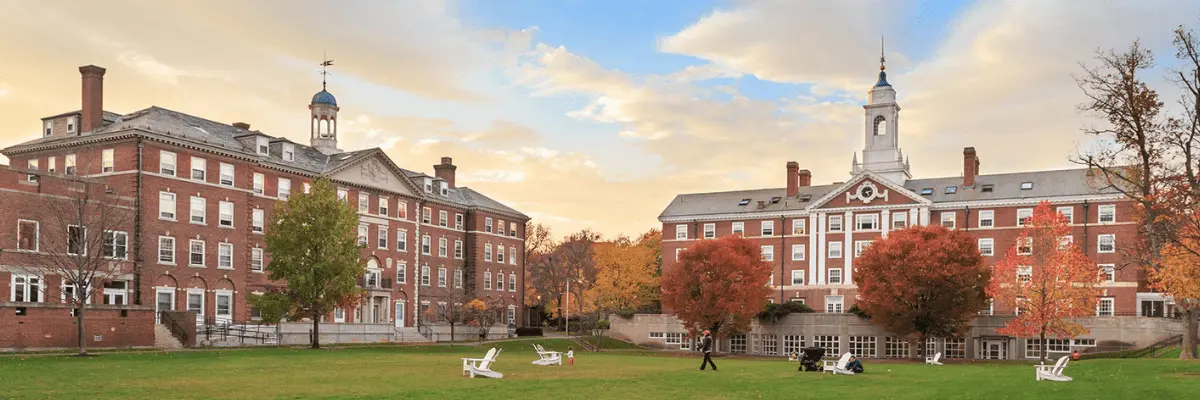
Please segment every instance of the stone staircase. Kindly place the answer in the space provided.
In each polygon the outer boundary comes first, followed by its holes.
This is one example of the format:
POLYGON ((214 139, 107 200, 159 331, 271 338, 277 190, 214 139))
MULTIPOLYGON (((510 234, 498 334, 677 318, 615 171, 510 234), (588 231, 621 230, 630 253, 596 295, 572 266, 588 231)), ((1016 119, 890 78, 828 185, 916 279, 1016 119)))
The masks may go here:
POLYGON ((154 347, 160 349, 181 349, 184 347, 165 325, 161 324, 156 324, 154 327, 155 338, 154 343, 154 347))

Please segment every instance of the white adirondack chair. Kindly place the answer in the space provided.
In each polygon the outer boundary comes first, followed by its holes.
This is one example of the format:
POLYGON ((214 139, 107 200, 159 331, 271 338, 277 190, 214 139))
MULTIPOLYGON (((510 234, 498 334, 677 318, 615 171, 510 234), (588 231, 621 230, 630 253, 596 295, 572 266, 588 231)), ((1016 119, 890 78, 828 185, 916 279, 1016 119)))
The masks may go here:
POLYGON ((534 360, 531 364, 540 365, 554 365, 552 364, 562 365, 562 352, 548 351, 538 344, 534 344, 535 350, 539 356, 539 360, 534 360))
POLYGON ((488 351, 485 357, 480 359, 472 358, 462 358, 463 362, 463 376, 469 375, 472 378, 479 376, 493 378, 503 378, 502 373, 491 370, 490 366, 497 358, 501 349, 493 348, 488 351))
POLYGON ((925 363, 927 364, 938 365, 943 365, 940 361, 942 354, 943 353, 939 352, 932 357, 926 357, 925 359, 925 363))
POLYGON ((855 374, 854 372, 847 369, 847 365, 852 354, 849 351, 840 357, 837 361, 827 360, 823 361, 822 372, 828 372, 834 374, 855 374))
POLYGON ((1069 361, 1069 356, 1063 356, 1053 365, 1035 365, 1036 377, 1037 381, 1043 380, 1062 381, 1070 381, 1074 378, 1063 375, 1063 370, 1066 368, 1069 361))

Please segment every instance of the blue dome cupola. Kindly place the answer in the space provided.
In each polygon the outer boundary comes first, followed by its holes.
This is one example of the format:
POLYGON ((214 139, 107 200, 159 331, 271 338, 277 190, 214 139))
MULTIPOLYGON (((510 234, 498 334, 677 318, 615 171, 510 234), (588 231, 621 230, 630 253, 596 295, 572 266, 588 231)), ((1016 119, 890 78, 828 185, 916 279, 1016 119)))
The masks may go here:
POLYGON ((331 93, 324 89, 324 82, 323 84, 323 89, 319 92, 318 92, 313 96, 311 104, 316 105, 320 104, 325 105, 337 106, 336 98, 331 93))
POLYGON ((310 144, 315 148, 325 154, 333 154, 342 152, 337 147, 337 113, 339 109, 335 96, 326 90, 326 82, 325 77, 328 73, 327 67, 332 65, 332 60, 326 60, 321 63, 322 69, 322 90, 315 93, 309 106, 311 131, 310 144))

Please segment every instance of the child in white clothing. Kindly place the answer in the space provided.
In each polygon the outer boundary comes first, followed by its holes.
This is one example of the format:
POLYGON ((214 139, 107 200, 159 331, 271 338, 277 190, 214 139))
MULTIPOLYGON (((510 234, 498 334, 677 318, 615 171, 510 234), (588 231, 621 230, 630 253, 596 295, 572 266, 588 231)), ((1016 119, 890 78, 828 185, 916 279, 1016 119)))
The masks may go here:
POLYGON ((573 349, 569 345, 567 355, 569 361, 569 365, 572 366, 574 365, 573 349))

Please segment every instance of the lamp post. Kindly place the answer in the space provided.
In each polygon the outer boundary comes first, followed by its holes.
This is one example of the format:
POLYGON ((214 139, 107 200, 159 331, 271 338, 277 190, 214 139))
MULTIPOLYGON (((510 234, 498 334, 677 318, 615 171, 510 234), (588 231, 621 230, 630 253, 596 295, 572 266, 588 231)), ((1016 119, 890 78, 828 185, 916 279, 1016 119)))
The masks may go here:
POLYGON ((570 335, 569 328, 569 307, 570 285, 571 279, 568 277, 566 285, 565 301, 564 310, 564 330, 568 339, 570 335))

